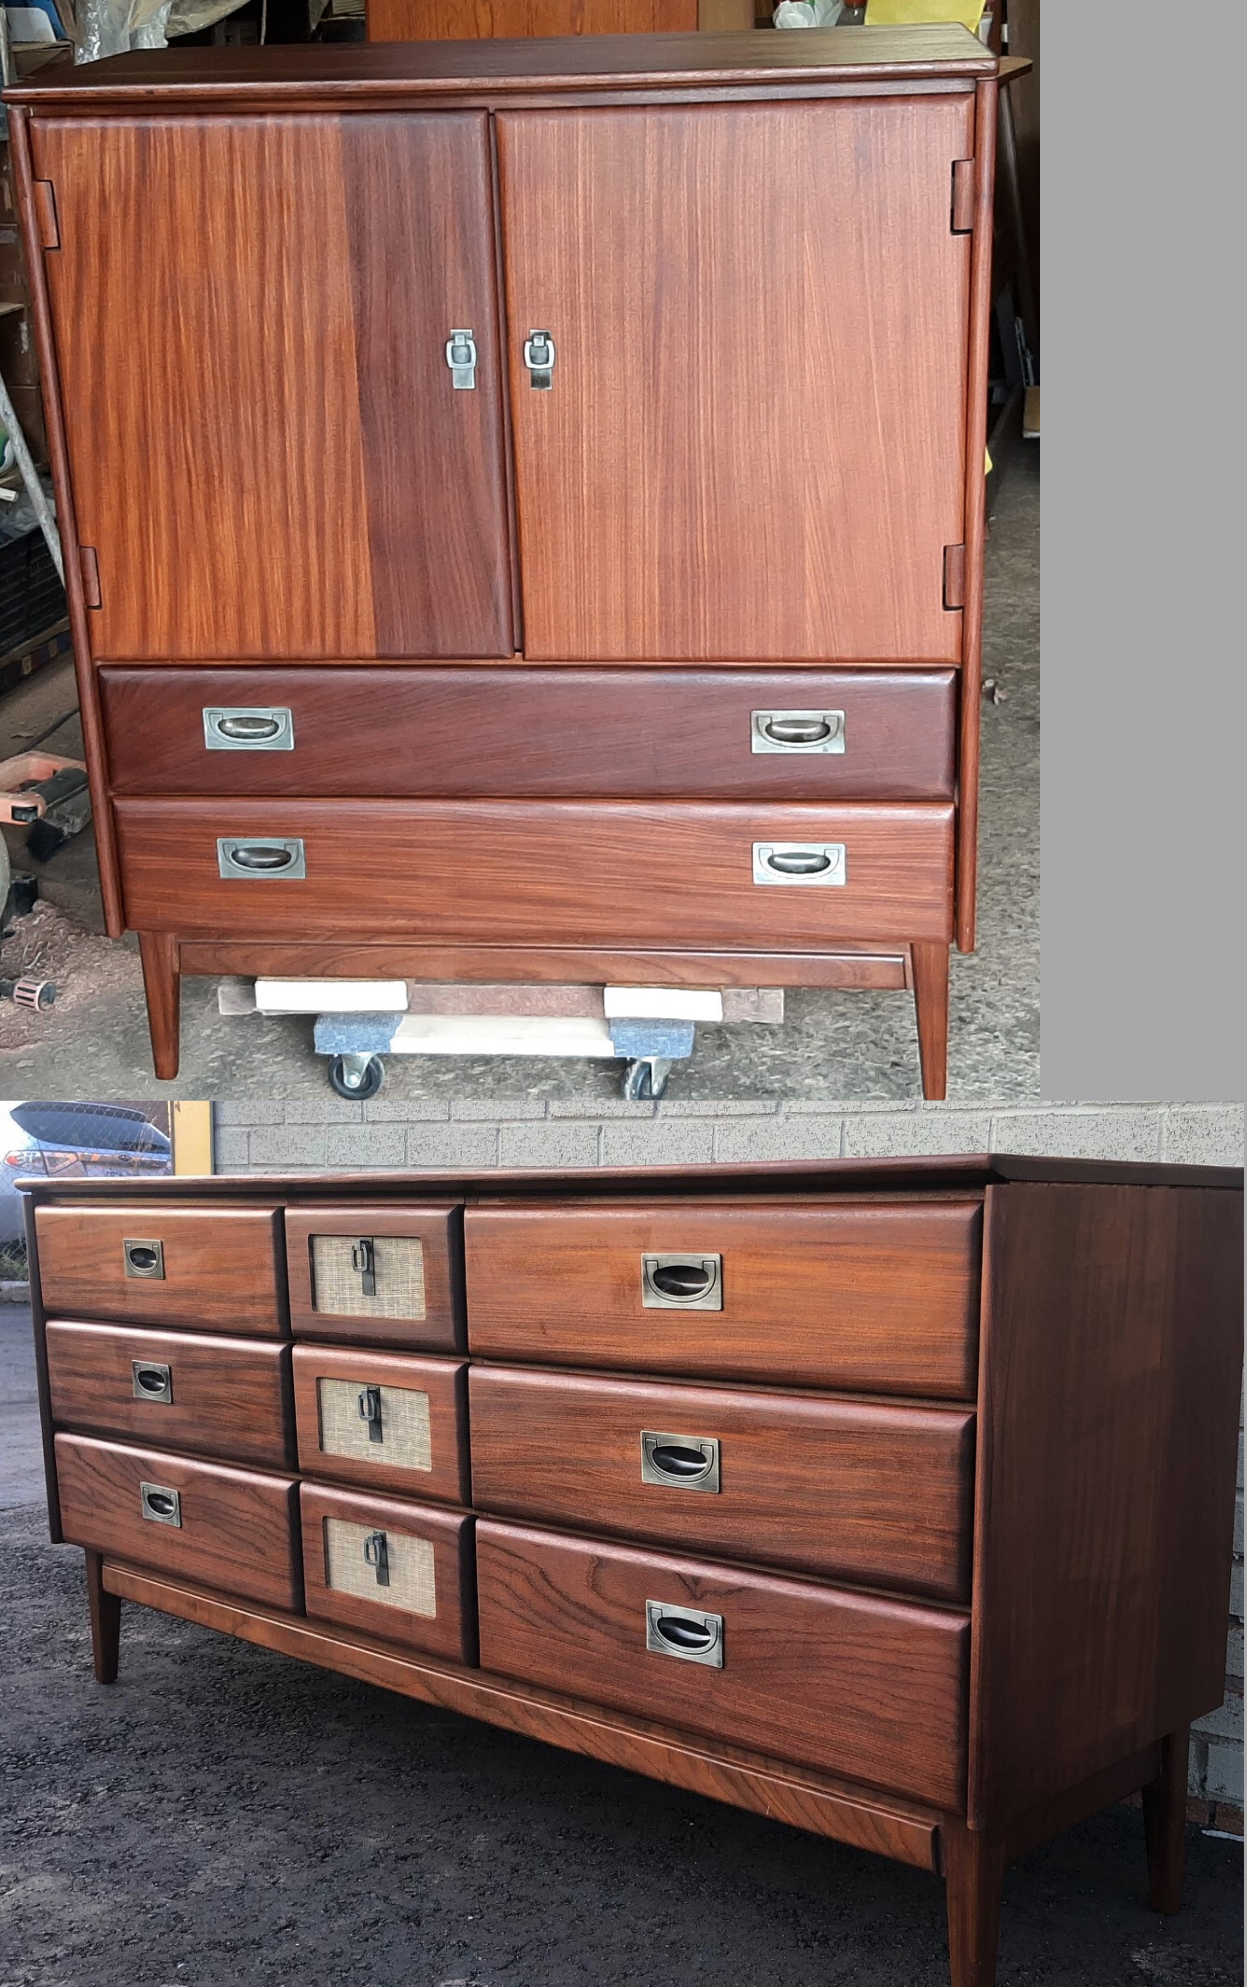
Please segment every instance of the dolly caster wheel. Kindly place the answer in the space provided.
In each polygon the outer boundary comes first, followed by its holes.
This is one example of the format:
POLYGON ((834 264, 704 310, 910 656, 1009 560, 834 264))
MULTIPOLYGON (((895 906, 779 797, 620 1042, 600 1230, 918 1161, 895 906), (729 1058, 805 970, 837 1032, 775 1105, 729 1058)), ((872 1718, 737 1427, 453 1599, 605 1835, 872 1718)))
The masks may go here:
POLYGON ((381 1088, 384 1076, 384 1067, 380 1057, 348 1053, 334 1056, 328 1064, 328 1077, 331 1088, 342 1098, 358 1101, 373 1097, 381 1088))
POLYGON ((670 1060, 659 1057, 634 1059, 628 1063, 622 1083, 622 1096, 629 1101, 647 1101, 661 1098, 666 1090, 671 1067, 670 1060))

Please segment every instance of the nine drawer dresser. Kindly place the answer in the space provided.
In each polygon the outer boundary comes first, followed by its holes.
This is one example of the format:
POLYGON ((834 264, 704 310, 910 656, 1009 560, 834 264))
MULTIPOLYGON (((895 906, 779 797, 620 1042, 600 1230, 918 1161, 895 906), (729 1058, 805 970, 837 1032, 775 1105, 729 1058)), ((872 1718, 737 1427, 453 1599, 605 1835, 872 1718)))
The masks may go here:
POLYGON ((997 59, 961 26, 933 27, 143 52, 43 70, 6 93, 32 283, 108 931, 139 933, 157 1076, 177 1075, 181 974, 910 990, 927 1097, 945 1094, 950 944, 974 947, 985 436, 997 59))
POLYGON ((1006 1859, 1141 1787, 1154 1905, 1180 1903, 1188 1723, 1222 1702, 1241 1366, 1242 1174, 1227 1171, 961 1158, 752 1169, 39 1184, 29 1190, 32 1279, 53 1537, 85 1546, 97 1678, 116 1678, 121 1600, 130 1600, 942 1874, 955 1987, 991 1983, 1006 1859))

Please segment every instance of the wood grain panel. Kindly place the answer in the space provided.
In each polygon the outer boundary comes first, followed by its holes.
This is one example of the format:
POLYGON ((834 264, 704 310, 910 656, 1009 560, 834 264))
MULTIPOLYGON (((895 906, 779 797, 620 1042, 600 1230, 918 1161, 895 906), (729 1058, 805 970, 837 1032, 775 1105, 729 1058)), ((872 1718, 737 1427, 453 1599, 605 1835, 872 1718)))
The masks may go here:
POLYGON ((435 1501, 466 1503, 470 1500, 466 1368, 463 1362, 381 1354, 368 1350, 302 1345, 294 1347, 293 1372, 299 1463, 306 1473, 435 1501), (395 1466, 384 1441, 371 1445, 367 1457, 353 1458, 328 1452, 321 1446, 318 1386, 321 1377, 348 1382, 362 1389, 370 1385, 423 1392, 428 1398, 432 1466, 426 1471, 395 1466))
POLYGON ((124 1446, 61 1433, 55 1438, 65 1538, 132 1563, 199 1581, 234 1595, 283 1608, 302 1609, 302 1584, 297 1535, 297 1484, 293 1479, 209 1463, 152 1449, 124 1446), (181 1526, 154 1522, 142 1516, 140 1485, 146 1481, 180 1493, 181 1526))
POLYGON ((264 1337, 285 1335, 285 1283, 280 1211, 269 1206, 187 1207, 137 1199, 131 1205, 42 1206, 36 1212, 44 1309, 75 1317, 113 1319, 264 1337), (156 1239, 163 1245, 164 1278, 127 1276, 122 1243, 134 1239, 156 1239))
POLYGON ((954 790, 955 677, 952 671, 687 671, 494 668, 469 668, 103 668, 99 673, 113 790, 138 795, 244 794, 427 797, 921 800, 950 798, 954 790), (842 710, 846 749, 838 754, 753 753, 751 713, 758 710, 842 710), (223 706, 289 709, 294 729, 293 751, 218 751, 205 747, 203 710, 223 706))
POLYGON ((570 1677, 604 1705, 664 1720, 855 1777, 957 1811, 963 1810, 968 1622, 964 1616, 651 1552, 637 1551, 481 1520, 476 1529, 482 1667, 538 1685, 556 1686, 570 1677), (718 1614, 723 1618, 724 1663, 721 1670, 651 1652, 646 1649, 646 1600, 718 1614))
POLYGON ((964 540, 964 439, 970 238, 950 232, 952 161, 973 154, 971 104, 953 97, 938 101, 501 113, 499 141, 526 652, 530 658, 738 657, 959 661, 962 616, 943 607, 944 548, 964 540), (520 349, 530 327, 550 330, 557 353, 551 390, 533 391, 520 349), (813 187, 835 187, 835 199, 812 197, 813 187))
POLYGON ((775 1394, 747 1394, 716 1388, 639 1383, 473 1365, 470 1378, 474 1504, 484 1513, 534 1518, 583 1529, 958 1601, 969 1597, 974 1417, 969 1412, 906 1408, 775 1394), (641 1480, 641 1430, 718 1440, 720 1485, 716 1493, 641 1480))
POLYGON ((461 1254, 461 1205, 416 1204, 400 1208, 364 1204, 287 1208, 285 1228, 292 1329, 296 1337, 316 1337, 450 1352, 462 1347, 464 1335, 461 1254), (424 1297, 419 1317, 364 1316, 325 1309, 315 1290, 311 1255, 315 1237, 400 1238, 420 1245, 424 1297))
POLYGON ((306 1607, 308 1615, 341 1623, 387 1642, 401 1644, 469 1666, 476 1662, 476 1598, 473 1571, 473 1519, 467 1514, 444 1511, 414 1503, 304 1483, 300 1492, 306 1607), (326 1542, 326 1522, 336 1520, 424 1543, 432 1549, 436 1611, 433 1615, 414 1612, 380 1600, 372 1601, 330 1585, 331 1564, 326 1542))
POLYGON ((55 184, 61 243, 46 259, 79 536, 97 552, 102 605, 86 617, 95 656, 199 658, 510 652, 510 630, 486 121, 470 114, 367 118, 349 126, 332 116, 40 120, 35 171, 55 184), (483 350, 476 394, 453 391, 443 349, 453 323, 475 328, 483 350), (430 182, 442 189, 435 209, 422 193, 430 182))
POLYGON ((136 929, 306 939, 310 933, 357 932, 364 916, 370 936, 463 937, 494 942, 628 945, 675 939, 680 945, 745 944, 752 949, 833 946, 838 939, 948 939, 951 934, 952 804, 740 805, 545 802, 513 803, 151 800, 119 799, 115 807, 129 924, 136 929), (843 843, 848 881, 837 887, 758 886, 751 878, 754 841, 843 843), (302 837, 308 870, 304 880, 223 880, 218 873, 217 837, 302 837))
POLYGON ((651 1202, 627 1206, 470 1207, 464 1220, 472 1354, 585 1366, 966 1398, 975 1385, 981 1209, 972 1202, 759 1208, 651 1202), (643 1308, 641 1255, 683 1252, 722 1255, 722 1311, 643 1308))
POLYGON ((1242 1193, 1164 1187, 1012 1184, 988 1188, 977 1504, 971 1821, 986 1828, 1033 1807, 1221 1705, 1242 1360, 1242 1193))
POLYGON ((695 30, 698 26, 698 0, 367 0, 367 37, 370 42, 389 42, 422 39, 449 39, 649 33, 695 30))
POLYGON ((219 1336, 132 1330, 128 1327, 54 1320, 47 1327, 51 1413, 58 1424, 277 1469, 289 1467, 294 1461, 294 1429, 289 1407, 289 1349, 219 1336), (167 1401, 135 1396, 133 1362, 166 1364, 170 1369, 172 1398, 167 1401))

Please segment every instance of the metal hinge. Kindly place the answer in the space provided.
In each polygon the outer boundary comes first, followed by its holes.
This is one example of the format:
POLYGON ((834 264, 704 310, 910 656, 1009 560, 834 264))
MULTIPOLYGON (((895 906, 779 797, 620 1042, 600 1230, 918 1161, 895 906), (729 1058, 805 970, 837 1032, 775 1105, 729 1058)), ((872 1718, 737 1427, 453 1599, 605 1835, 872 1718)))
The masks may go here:
POLYGON ((943 605, 946 610, 957 610, 965 607, 965 544, 961 543, 944 547, 943 605))
POLYGON ((99 609, 102 605, 102 600, 97 555, 95 550, 92 546, 81 545, 79 549, 80 565, 85 605, 90 609, 99 609))
POLYGON ((35 179, 32 183, 33 205, 41 247, 45 249, 59 249, 61 245, 54 189, 51 181, 35 179))
POLYGON ((953 161, 952 169, 951 232, 956 233, 968 233, 973 231, 976 196, 976 161, 972 158, 953 161))

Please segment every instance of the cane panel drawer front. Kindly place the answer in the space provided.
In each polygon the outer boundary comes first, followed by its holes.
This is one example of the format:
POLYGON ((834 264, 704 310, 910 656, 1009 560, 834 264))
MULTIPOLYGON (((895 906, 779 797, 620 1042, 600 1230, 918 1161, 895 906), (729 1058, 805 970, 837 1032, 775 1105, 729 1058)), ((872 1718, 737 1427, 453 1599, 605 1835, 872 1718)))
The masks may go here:
POLYGON ((474 1502, 483 1510, 618 1536, 962 1602, 969 1599, 974 1416, 966 1412, 683 1385, 666 1385, 476 1365, 471 1374, 474 1502))
POLYGON ((285 1283, 280 1211, 267 1207, 191 1208, 138 1204, 133 1206, 47 1207, 37 1210, 37 1228, 43 1300, 47 1309, 65 1316, 111 1319, 263 1337, 285 1336, 285 1283))
POLYGON ((286 1224, 292 1330, 296 1337, 328 1338, 449 1352, 462 1346, 462 1302, 459 1235, 462 1212, 457 1205, 440 1205, 403 1209, 360 1207, 327 1206, 312 1213, 288 1210, 286 1224))
POLYGON ((981 1208, 971 1201, 784 1207, 668 1204, 473 1207, 464 1218, 471 1347, 473 1355, 637 1371, 960 1398, 973 1396, 976 1370, 981 1208))
POLYGON ((294 1463, 294 1427, 290 1407, 289 1348, 205 1334, 138 1330, 129 1327, 57 1320, 47 1325, 47 1355, 51 1410, 57 1422, 65 1426, 282 1470, 294 1463))
POLYGON ((112 785, 121 794, 578 799, 941 800, 955 792, 955 670, 819 670, 374 667, 102 668, 100 688, 112 785))
POLYGON ((325 1346, 297 1345, 292 1352, 299 1463, 304 1472, 434 1502, 468 1503, 469 1492, 466 1366, 461 1362, 325 1346))
POLYGON ((134 1565, 162 1570, 222 1591, 287 1610, 301 1607, 302 1585, 297 1532, 297 1483, 291 1477, 265 1474, 173 1454, 61 1433, 54 1440, 65 1538, 134 1565))
POLYGON ((463 1664, 476 1662, 476 1602, 473 1571, 473 1520, 468 1514, 305 1483, 300 1494, 307 1615, 335 1621, 347 1627, 463 1664))

